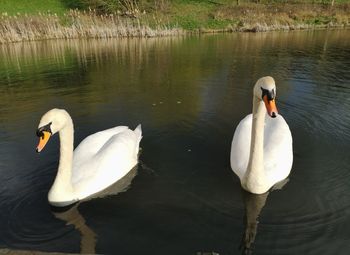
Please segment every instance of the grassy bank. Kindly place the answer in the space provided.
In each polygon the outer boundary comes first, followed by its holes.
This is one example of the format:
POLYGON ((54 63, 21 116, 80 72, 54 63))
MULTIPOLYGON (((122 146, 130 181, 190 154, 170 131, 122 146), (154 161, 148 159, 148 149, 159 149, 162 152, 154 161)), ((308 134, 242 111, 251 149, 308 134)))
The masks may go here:
POLYGON ((157 12, 158 18, 172 25, 177 25, 186 30, 195 31, 215 31, 219 30, 230 31, 250 31, 287 30, 311 28, 332 27, 341 27, 350 25, 350 1, 335 1, 334 5, 323 3, 327 1, 239 1, 239 6, 236 1, 219 0, 215 1, 188 1, 174 0, 172 4, 164 7, 162 11, 157 12))
POLYGON ((150 37, 175 35, 184 33, 183 30, 176 28, 170 28, 159 25, 151 27, 139 19, 121 17, 115 14, 100 15, 93 11, 88 12, 75 10, 71 10, 61 16, 56 14, 46 13, 41 13, 37 15, 31 15, 21 14, 13 16, 2 14, 0 18, 0 43, 40 40, 47 39, 65 39, 88 38, 105 38, 128 37, 150 37))
POLYGON ((106 0, 102 1, 82 0, 34 0, 30 1, 18 0, 14 3, 10 0, 0 0, 0 43, 57 38, 92 38, 127 37, 143 37, 164 36, 184 33, 184 31, 195 32, 242 31, 258 32, 273 30, 285 30, 345 27, 350 26, 350 0, 335 0, 333 6, 331 0, 290 1, 286 0, 282 1, 255 1, 209 0, 205 1, 187 0, 143 0, 106 0), (74 7, 79 9, 70 10, 74 7))

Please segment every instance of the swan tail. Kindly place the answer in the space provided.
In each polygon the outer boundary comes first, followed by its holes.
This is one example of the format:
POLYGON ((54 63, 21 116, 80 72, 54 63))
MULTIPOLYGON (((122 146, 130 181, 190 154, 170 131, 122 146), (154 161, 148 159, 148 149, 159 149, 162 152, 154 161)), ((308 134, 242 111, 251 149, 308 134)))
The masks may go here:
POLYGON ((142 138, 142 133, 141 124, 140 124, 135 128, 134 132, 137 138, 136 147, 136 156, 139 152, 139 144, 142 138))
POLYGON ((139 124, 135 129, 134 131, 138 139, 139 142, 142 138, 142 133, 141 124, 139 124))

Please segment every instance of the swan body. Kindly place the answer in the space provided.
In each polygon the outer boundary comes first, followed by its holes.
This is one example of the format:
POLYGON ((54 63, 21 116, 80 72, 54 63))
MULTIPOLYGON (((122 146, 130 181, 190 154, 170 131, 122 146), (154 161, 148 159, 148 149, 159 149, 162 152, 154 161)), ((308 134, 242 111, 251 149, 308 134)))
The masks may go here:
POLYGON ((49 203, 56 206, 65 206, 86 198, 105 189, 123 177, 137 164, 138 160, 139 143, 142 137, 142 133, 140 124, 134 131, 125 126, 119 126, 95 133, 85 138, 77 147, 73 153, 73 123, 69 114, 64 109, 53 109, 44 114, 41 119, 37 133, 40 139, 37 149, 39 153, 46 144, 50 136, 58 132, 60 137, 60 158, 57 175, 48 195, 49 203))
POLYGON ((287 178, 291 170, 293 161, 292 138, 290 130, 288 125, 282 116, 278 114, 275 104, 276 89, 274 81, 272 77, 264 77, 258 80, 254 88, 253 105, 253 113, 248 115, 238 124, 233 137, 231 148, 231 155, 230 160, 232 169, 240 179, 242 187, 251 193, 260 194, 267 192, 273 185, 287 178))

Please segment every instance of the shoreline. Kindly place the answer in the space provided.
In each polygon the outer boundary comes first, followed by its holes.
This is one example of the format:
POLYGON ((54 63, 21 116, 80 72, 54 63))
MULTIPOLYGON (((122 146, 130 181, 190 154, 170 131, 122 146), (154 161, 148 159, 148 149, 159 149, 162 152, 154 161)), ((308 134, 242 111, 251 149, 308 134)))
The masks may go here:
POLYGON ((23 42, 42 41, 46 40, 79 39, 102 39, 125 38, 145 38, 166 37, 190 35, 210 34, 227 33, 259 33, 285 31, 283 32, 298 31, 331 30, 348 30, 350 27, 349 25, 315 25, 301 24, 297 26, 280 26, 280 27, 257 24, 239 28, 233 28, 213 29, 201 28, 194 30, 186 30, 179 28, 154 29, 146 25, 141 25, 136 27, 125 25, 119 25, 113 28, 101 29, 98 27, 91 27, 82 32, 82 28, 78 29, 75 27, 65 27, 61 30, 59 29, 52 33, 42 32, 42 33, 34 28, 35 32, 31 31, 27 34, 22 32, 15 33, 12 31, 7 35, 0 32, 1 36, 0 39, 0 45, 23 42))
POLYGON ((286 31, 284 32, 293 31, 303 31, 324 30, 330 30, 341 29, 346 30, 350 28, 350 26, 338 25, 316 25, 301 24, 297 26, 288 26, 276 27, 258 24, 254 25, 241 28, 233 29, 229 28, 225 29, 200 29, 195 33, 199 34, 220 33, 255 33, 281 31, 286 31))
POLYGON ((243 6, 232 8, 225 13, 220 9, 215 11, 221 15, 217 20, 224 20, 228 21, 217 26, 211 27, 208 22, 203 25, 198 24, 193 27, 168 21, 158 16, 152 20, 149 18, 154 14, 141 14, 136 17, 125 16, 119 13, 109 14, 99 14, 93 10, 86 11, 70 10, 63 15, 50 14, 52 13, 33 15, 20 14, 12 16, 8 16, 5 12, 0 15, 0 44, 6 44, 16 42, 20 42, 44 40, 58 39, 119 38, 144 38, 198 34, 219 33, 246 32, 288 31, 301 30, 340 29, 349 29, 350 25, 350 16, 347 12, 350 5, 346 5, 343 9, 341 5, 335 9, 325 8, 321 6, 317 6, 319 9, 312 10, 305 14, 307 7, 298 11, 297 7, 293 6, 293 9, 289 6, 285 8, 281 4, 280 11, 274 10, 274 14, 270 11, 271 7, 243 6), (250 16, 245 14, 250 13, 250 16))

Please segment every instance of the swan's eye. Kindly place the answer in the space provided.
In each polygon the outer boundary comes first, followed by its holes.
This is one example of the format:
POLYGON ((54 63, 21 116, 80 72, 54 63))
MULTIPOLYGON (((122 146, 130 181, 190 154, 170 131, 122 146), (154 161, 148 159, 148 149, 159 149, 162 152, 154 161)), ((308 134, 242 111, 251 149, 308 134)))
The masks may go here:
POLYGON ((37 130, 36 135, 42 139, 44 138, 44 133, 41 131, 37 130))
POLYGON ((266 89, 265 89, 261 87, 262 93, 262 94, 261 98, 264 98, 264 96, 267 96, 267 99, 270 101, 274 99, 275 99, 275 89, 270 90, 266 89))
POLYGON ((43 131, 46 131, 51 133, 52 135, 51 126, 52 122, 50 122, 50 123, 46 125, 39 128, 36 133, 37 136, 43 139, 44 138, 44 134, 43 131))

